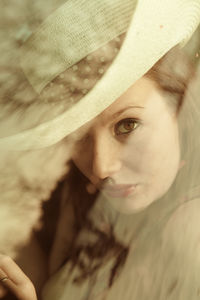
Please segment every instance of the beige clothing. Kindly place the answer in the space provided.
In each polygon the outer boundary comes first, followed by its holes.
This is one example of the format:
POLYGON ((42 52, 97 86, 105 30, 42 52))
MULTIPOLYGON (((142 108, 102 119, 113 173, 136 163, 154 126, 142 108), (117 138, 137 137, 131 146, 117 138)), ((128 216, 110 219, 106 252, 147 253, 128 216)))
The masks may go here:
MULTIPOLYGON (((115 257, 114 255, 102 262, 100 269, 81 284, 78 285, 72 282, 81 271, 76 266, 72 271, 69 263, 64 265, 49 281, 45 287, 43 293, 43 300, 63 300, 67 299, 86 300, 165 300, 187 300, 189 299, 194 300, 199 299, 200 295, 200 220, 199 216, 200 212, 200 200, 194 192, 194 196, 191 200, 183 199, 179 204, 172 200, 163 199, 156 202, 144 211, 139 213, 128 216, 119 213, 112 209, 107 202, 103 198, 99 199, 90 214, 90 217, 98 228, 103 231, 107 230, 113 226, 116 238, 125 245, 129 246, 129 252, 124 266, 111 287, 108 289, 110 272, 112 268, 115 257)), ((84 229, 79 236, 79 241, 94 241, 95 237, 84 229)))

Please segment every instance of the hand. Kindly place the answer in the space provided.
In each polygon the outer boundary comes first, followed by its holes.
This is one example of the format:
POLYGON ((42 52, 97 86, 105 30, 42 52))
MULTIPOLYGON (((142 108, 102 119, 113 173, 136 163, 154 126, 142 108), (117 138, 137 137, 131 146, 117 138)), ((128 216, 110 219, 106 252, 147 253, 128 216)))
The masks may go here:
POLYGON ((11 292, 20 300, 37 300, 35 289, 32 283, 29 278, 28 278, 14 261, 9 257, 5 255, 0 255, 0 299, 5 294, 6 290, 11 292))

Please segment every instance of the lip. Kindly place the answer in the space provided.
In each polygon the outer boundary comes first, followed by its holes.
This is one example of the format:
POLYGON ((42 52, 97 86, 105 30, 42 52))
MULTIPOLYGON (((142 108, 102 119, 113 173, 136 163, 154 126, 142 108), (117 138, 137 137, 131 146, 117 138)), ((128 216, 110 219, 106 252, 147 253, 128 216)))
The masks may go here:
POLYGON ((135 190, 137 186, 137 184, 129 184, 123 185, 125 184, 119 184, 121 185, 105 186, 102 191, 107 195, 115 198, 126 197, 132 194, 135 190))

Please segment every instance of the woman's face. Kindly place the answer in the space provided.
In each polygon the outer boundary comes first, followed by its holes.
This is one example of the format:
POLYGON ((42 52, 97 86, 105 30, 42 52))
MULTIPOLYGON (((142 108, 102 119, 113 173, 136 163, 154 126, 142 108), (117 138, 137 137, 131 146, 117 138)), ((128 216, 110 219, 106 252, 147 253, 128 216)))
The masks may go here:
POLYGON ((177 121, 176 114, 167 102, 153 81, 145 77, 143 77, 134 84, 119 98, 110 106, 94 119, 83 126, 75 133, 81 136, 75 144, 74 154, 72 159, 78 168, 90 181, 94 185, 103 192, 106 197, 117 210, 127 213, 132 213, 145 208, 154 201, 164 195, 169 189, 175 178, 179 168, 180 153, 177 121))

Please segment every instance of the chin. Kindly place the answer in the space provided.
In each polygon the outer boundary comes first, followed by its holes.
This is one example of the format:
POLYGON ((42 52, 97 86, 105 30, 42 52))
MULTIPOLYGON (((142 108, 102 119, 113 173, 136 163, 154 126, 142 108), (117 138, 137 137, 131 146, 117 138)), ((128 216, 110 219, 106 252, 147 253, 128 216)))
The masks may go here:
POLYGON ((132 214, 140 212, 144 210, 149 206, 156 200, 154 199, 150 200, 148 197, 148 200, 143 197, 135 197, 119 198, 115 198, 105 195, 105 197, 112 207, 118 211, 118 212, 129 215, 132 214))

